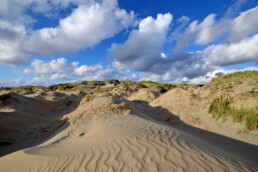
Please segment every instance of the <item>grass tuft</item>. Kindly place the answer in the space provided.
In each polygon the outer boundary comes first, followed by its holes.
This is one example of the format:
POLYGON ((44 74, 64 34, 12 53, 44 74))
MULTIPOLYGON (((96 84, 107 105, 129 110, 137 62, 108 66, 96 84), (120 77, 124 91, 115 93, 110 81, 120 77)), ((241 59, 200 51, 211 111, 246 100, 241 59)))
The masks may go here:
POLYGON ((237 109, 233 107, 230 106, 232 99, 226 95, 222 95, 213 99, 213 100, 209 108, 209 113, 212 114, 213 118, 219 119, 220 118, 226 119, 224 117, 231 116, 235 122, 240 122, 244 120, 245 120, 245 125, 247 129, 252 130, 256 130, 258 126, 258 107, 250 108, 243 108, 237 109))

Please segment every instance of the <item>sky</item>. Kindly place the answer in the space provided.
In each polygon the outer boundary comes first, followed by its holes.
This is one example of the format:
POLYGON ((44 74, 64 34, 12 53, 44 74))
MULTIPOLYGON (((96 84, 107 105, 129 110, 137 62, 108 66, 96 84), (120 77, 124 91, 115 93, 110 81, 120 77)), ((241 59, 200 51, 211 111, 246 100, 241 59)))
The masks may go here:
POLYGON ((1 0, 0 7, 0 87, 12 87, 26 85, 48 85, 77 82, 84 80, 104 80, 113 79, 137 81, 148 80, 159 82, 178 84, 180 83, 205 84, 218 75, 247 70, 258 70, 258 0, 252 0, 179 0, 54 0, 1 0))

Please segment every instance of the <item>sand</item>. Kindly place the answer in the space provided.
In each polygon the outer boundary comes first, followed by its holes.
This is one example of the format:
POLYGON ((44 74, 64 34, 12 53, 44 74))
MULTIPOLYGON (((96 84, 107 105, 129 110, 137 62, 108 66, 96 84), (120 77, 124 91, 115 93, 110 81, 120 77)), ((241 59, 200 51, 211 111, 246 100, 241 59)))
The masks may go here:
MULTIPOLYGON (((169 122, 157 120, 155 118, 157 107, 151 107, 146 101, 146 104, 140 104, 135 100, 137 96, 130 96, 131 101, 110 93, 87 95, 81 102, 79 106, 72 112, 63 117, 69 118, 66 124, 56 131, 48 140, 44 140, 36 146, 15 152, 0 158, 0 171, 18 171, 113 171, 258 171, 258 147, 253 145, 238 141, 189 126, 176 124, 169 122), (146 109, 151 109, 152 115, 146 111, 146 109)), ((140 95, 139 91, 136 95, 140 95)))
MULTIPOLYGON (((257 145, 250 144, 213 133, 190 125, 181 121, 178 116, 170 117, 168 121, 165 115, 171 115, 170 111, 157 105, 162 99, 162 97, 153 101, 154 97, 142 97, 140 92, 136 92, 135 95, 131 95, 127 98, 114 93, 101 93, 85 96, 75 110, 63 116, 69 120, 49 137, 41 141, 32 147, 20 150, 4 156, 0 158, 0 171, 63 171, 192 171, 258 171, 258 149, 257 145), (136 101, 138 97, 141 101, 136 101)), ((143 92, 149 92, 149 90, 143 90, 143 92)))
POLYGON ((240 158, 233 155, 205 142, 178 129, 164 125, 153 120, 138 116, 130 115, 121 117, 103 120, 99 119, 93 119, 85 123, 82 122, 75 125, 70 125, 64 126, 64 130, 45 143, 34 148, 19 151, 3 157, 0 160, 0 171, 253 171, 257 170, 257 163, 255 167, 255 160, 246 162, 240 158))

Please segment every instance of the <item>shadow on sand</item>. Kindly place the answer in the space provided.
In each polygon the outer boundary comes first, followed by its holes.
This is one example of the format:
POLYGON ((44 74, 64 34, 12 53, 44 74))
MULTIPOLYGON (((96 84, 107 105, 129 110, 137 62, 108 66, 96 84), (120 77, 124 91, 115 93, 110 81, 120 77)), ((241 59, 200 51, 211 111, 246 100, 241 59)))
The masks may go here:
POLYGON ((218 134, 205 130, 195 127, 185 123, 179 117, 165 109, 160 106, 154 107, 150 106, 148 102, 142 101, 131 101, 133 105, 140 117, 151 120, 157 123, 171 127, 181 131, 182 132, 186 133, 194 138, 198 138, 201 142, 206 143, 217 148, 222 151, 224 155, 232 158, 233 159, 237 159, 242 162, 252 165, 258 168, 258 146, 237 140, 218 134))
POLYGON ((68 125, 65 121, 61 121, 62 117, 67 114, 75 110, 83 97, 82 95, 77 95, 73 94, 69 96, 69 97, 62 93, 56 93, 60 100, 58 98, 54 98, 52 102, 39 96, 36 96, 32 98, 18 94, 11 95, 11 101, 15 102, 18 110, 13 112, 0 112, 0 120, 2 121, 0 124, 0 157, 1 157, 19 150, 28 148, 36 146, 41 144, 47 141, 66 128, 68 125), (26 124, 26 119, 21 119, 29 116, 31 116, 32 124, 30 125, 26 124), (45 106, 53 104, 58 107, 53 109, 51 105, 51 107, 45 106), (42 108, 37 108, 42 105, 46 107, 42 113, 42 108), (22 100, 25 106, 26 107, 21 106, 20 103, 22 100), (2 124, 7 121, 9 126, 2 124), (19 125, 18 129, 14 129, 17 127, 14 125, 19 125), (76 99, 79 101, 71 101, 76 99), (33 122, 33 120, 37 120, 37 122, 33 122), (34 108, 31 113, 31 108, 34 108), (68 99, 72 97, 72 100, 68 99))

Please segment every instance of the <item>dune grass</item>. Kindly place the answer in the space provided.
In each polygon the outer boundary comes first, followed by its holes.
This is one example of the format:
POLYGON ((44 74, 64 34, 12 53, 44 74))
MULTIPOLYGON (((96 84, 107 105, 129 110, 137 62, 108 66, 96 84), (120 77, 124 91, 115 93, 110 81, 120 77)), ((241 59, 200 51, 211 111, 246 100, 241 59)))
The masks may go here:
POLYGON ((12 88, 11 91, 19 91, 23 90, 32 91, 37 89, 41 89, 46 90, 49 88, 42 86, 22 86, 20 87, 12 88))
POLYGON ((252 130, 256 130, 258 126, 258 107, 244 108, 237 109, 229 105, 232 103, 232 98, 226 95, 222 95, 213 99, 213 100, 209 108, 209 113, 212 114, 213 117, 217 119, 222 118, 226 118, 224 117, 230 116, 232 117, 234 121, 238 122, 245 121, 245 125, 247 129, 252 130))
POLYGON ((238 72, 232 73, 225 75, 220 75, 215 78, 213 78, 209 84, 206 85, 217 84, 228 83, 233 82, 235 84, 242 84, 242 80, 245 79, 250 78, 257 82, 258 84, 258 71, 246 71, 242 72, 238 72))
POLYGON ((126 81, 121 81, 119 85, 118 83, 118 86, 127 87, 129 87, 133 86, 137 88, 145 88, 147 87, 143 84, 138 82, 126 81))
POLYGON ((160 87, 166 90, 169 90, 173 88, 176 88, 177 86, 172 84, 166 83, 159 83, 152 81, 140 81, 137 83, 145 85, 155 85, 160 87))

